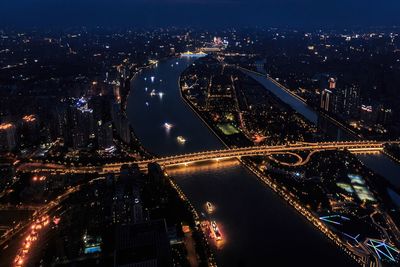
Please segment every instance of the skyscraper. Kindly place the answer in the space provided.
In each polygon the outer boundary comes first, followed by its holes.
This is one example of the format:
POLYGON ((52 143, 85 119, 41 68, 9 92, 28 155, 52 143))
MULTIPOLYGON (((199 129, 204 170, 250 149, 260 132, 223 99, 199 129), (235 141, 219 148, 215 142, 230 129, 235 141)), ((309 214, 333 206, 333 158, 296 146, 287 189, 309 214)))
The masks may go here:
POLYGON ((333 92, 328 89, 323 89, 322 93, 321 91, 321 96, 320 107, 321 109, 327 112, 329 112, 331 111, 332 93, 333 92))
POLYGON ((17 144, 16 139, 16 128, 14 124, 10 123, 4 123, 0 124, 0 151, 11 151, 15 148, 17 144))
POLYGON ((326 80, 322 80, 322 87, 320 104, 320 108, 325 111, 329 113, 330 112, 334 112, 335 108, 334 94, 336 87, 336 79, 328 76, 326 80))
POLYGON ((86 146, 89 142, 89 138, 95 135, 94 126, 94 122, 93 109, 89 108, 87 100, 84 97, 79 99, 73 99, 72 103, 69 106, 65 127, 69 129, 65 131, 65 138, 67 146, 72 146, 76 149, 82 148, 86 146))
POLYGON ((345 120, 349 119, 353 119, 358 117, 360 112, 360 97, 359 86, 342 82, 337 85, 337 78, 328 78, 326 83, 321 84, 325 85, 321 93, 320 108, 326 112, 332 114, 345 120))
POLYGON ((130 125, 129 121, 123 114, 118 103, 115 102, 111 107, 112 108, 111 115, 114 124, 118 134, 122 141, 126 143, 130 143, 131 138, 130 133, 130 125))
POLYGON ((98 147, 100 149, 105 149, 111 147, 113 144, 113 135, 112 122, 105 122, 99 121, 98 124, 98 131, 97 135, 98 147))
POLYGON ((31 143, 29 144, 34 144, 38 142, 40 137, 39 130, 40 130, 38 117, 32 114, 30 115, 25 115, 22 119, 22 121, 20 129, 21 143, 24 142, 31 143))

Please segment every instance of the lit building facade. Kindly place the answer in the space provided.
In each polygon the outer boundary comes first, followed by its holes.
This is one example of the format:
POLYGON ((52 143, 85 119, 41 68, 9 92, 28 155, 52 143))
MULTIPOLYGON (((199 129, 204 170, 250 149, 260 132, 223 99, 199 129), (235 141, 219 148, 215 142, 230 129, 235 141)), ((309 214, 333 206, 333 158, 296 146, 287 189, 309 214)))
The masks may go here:
POLYGON ((11 151, 15 149, 17 145, 16 134, 16 127, 14 124, 10 123, 4 123, 0 124, 0 151, 11 151))

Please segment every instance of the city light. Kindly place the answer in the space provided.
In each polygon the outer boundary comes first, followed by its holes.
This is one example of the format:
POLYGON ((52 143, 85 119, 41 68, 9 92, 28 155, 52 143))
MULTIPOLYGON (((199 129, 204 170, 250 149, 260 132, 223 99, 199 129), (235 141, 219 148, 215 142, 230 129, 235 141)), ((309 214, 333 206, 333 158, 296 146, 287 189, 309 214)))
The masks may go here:
POLYGON ((4 180, 0 185, 0 208, 4 217, 4 225, 0 225, 1 265, 18 267, 42 265, 96 264, 136 265, 147 262, 168 265, 217 267, 224 264, 257 266, 278 260, 284 265, 322 265, 328 261, 337 266, 387 267, 398 265, 400 232, 397 210, 400 195, 392 179, 397 174, 395 167, 375 166, 388 159, 392 164, 400 163, 400 119, 396 89, 398 85, 400 33, 396 27, 362 28, 348 30, 314 30, 268 27, 230 27, 210 30, 188 25, 183 28, 175 27, 149 28, 81 27, 59 30, 22 30, 9 27, 0 31, 1 92, 0 109, 0 175, 4 180), (314 237, 304 235, 310 226, 335 246, 320 247, 320 257, 314 257, 290 239, 287 227, 299 220, 290 216, 301 216, 309 225, 295 226, 300 240, 314 237), (290 250, 297 249, 296 257, 278 259, 265 241, 290 250), (288 223, 282 224, 275 215, 276 207, 282 209, 288 223), (266 194, 276 194, 278 202, 266 194), (331 253, 336 248, 342 253, 331 253))
POLYGON ((173 128, 173 125, 167 122, 166 121, 163 125, 164 128, 168 131, 173 128))
POLYGON ((0 130, 5 130, 9 129, 13 127, 13 124, 9 123, 4 123, 0 124, 0 130))
POLYGON ((371 247, 380 259, 384 258, 391 261, 392 262, 397 262, 399 258, 400 251, 394 247, 388 244, 384 241, 375 239, 368 239, 366 242, 367 246, 371 247))
POLYGON ((39 235, 43 228, 49 225, 50 221, 49 216, 45 215, 44 215, 33 223, 30 228, 31 228, 30 232, 25 238, 18 252, 17 256, 16 256, 14 261, 15 267, 20 267, 24 266, 25 262, 25 260, 28 256, 29 252, 33 245, 38 239, 39 235))
POLYGON ((32 122, 36 121, 36 119, 35 115, 27 115, 23 117, 23 120, 26 122, 32 122))
POLYGON ((338 225, 342 225, 342 221, 349 221, 350 219, 346 217, 341 215, 335 214, 336 215, 331 215, 319 217, 320 220, 334 224, 338 225), (334 220, 336 219, 341 219, 339 220, 334 220))

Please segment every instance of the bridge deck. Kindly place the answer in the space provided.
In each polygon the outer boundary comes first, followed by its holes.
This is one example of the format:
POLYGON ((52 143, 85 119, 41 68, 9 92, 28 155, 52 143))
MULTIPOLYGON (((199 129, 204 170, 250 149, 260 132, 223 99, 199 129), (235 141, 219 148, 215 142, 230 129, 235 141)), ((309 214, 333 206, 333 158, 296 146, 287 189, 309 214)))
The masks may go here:
POLYGON ((303 142, 285 145, 269 146, 256 146, 216 150, 210 151, 191 153, 180 155, 170 156, 138 161, 111 163, 100 166, 92 166, 74 167, 55 164, 33 163, 27 163, 22 165, 17 169, 20 171, 53 172, 76 173, 106 173, 110 172, 114 173, 118 172, 123 164, 138 164, 141 169, 145 170, 150 162, 156 162, 163 166, 171 166, 204 161, 234 158, 239 158, 245 156, 270 155, 277 154, 293 153, 301 151, 306 151, 343 150, 347 150, 353 153, 365 153, 382 151, 386 143, 399 143, 398 141, 394 142, 372 141, 349 141, 347 142, 335 142, 309 143, 303 142))

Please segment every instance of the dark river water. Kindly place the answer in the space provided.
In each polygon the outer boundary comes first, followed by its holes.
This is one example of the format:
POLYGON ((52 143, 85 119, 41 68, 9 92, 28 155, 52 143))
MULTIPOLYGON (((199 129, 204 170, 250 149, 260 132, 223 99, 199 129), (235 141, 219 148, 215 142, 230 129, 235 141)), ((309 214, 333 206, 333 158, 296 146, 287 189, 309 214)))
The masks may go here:
MULTIPOLYGON (((212 164, 208 166, 196 166, 174 170, 170 172, 199 212, 204 211, 203 206, 206 201, 212 202, 216 207, 213 217, 217 222, 224 237, 223 247, 216 250, 216 256, 219 266, 269 266, 273 267, 292 266, 356 266, 350 259, 300 215, 254 176, 236 162, 232 161, 212 164)), ((186 67, 193 64, 194 60, 181 58, 163 61, 153 68, 144 70, 132 81, 132 88, 128 101, 127 114, 136 134, 147 150, 158 155, 169 155, 214 149, 223 147, 219 140, 184 102, 180 97, 178 82, 179 76, 186 67), (184 144, 179 144, 176 139, 180 135, 188 141, 184 144), (172 128, 168 130, 163 126, 165 122, 172 124, 172 128), (162 98, 158 93, 163 92, 162 98), (150 95, 153 89, 154 96, 150 95)))

